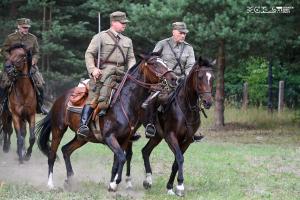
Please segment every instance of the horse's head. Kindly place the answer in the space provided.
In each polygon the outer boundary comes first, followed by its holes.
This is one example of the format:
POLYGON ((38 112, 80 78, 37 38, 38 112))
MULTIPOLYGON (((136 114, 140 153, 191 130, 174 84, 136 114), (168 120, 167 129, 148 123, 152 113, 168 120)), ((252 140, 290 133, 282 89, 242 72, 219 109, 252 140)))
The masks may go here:
POLYGON ((177 77, 175 73, 169 68, 167 66, 165 62, 161 59, 157 53, 150 53, 152 54, 148 55, 143 54, 139 55, 142 59, 141 68, 142 72, 144 75, 146 82, 153 84, 159 83, 163 83, 169 87, 175 87, 177 82, 177 77))
POLYGON ((8 60, 12 66, 14 66, 16 70, 20 71, 24 71, 25 66, 29 67, 31 64, 31 54, 26 50, 26 46, 21 44, 16 44, 11 47, 10 47, 8 51, 9 51, 9 56, 8 60))
POLYGON ((208 61, 200 57, 198 61, 194 66, 189 75, 189 76, 193 76, 192 78, 192 82, 193 88, 197 93, 200 98, 201 102, 207 110, 211 107, 213 100, 212 96, 212 92, 214 76, 211 63, 208 61))

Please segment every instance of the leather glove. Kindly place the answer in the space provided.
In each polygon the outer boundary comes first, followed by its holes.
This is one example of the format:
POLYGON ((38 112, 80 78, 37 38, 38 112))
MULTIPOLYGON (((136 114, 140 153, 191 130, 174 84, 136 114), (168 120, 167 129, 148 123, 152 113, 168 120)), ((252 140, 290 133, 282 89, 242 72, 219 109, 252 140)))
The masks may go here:
POLYGON ((5 63, 4 70, 9 76, 14 76, 15 74, 15 70, 13 66, 11 64, 5 63))

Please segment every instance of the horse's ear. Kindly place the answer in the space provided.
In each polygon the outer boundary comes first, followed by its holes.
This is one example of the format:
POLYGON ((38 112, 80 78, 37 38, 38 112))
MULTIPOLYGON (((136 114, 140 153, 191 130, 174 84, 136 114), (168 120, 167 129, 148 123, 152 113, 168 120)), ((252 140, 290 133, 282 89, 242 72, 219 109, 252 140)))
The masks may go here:
POLYGON ((198 60, 198 64, 199 66, 203 66, 205 61, 204 60, 202 57, 203 56, 199 56, 198 60))
POLYGON ((202 63, 203 61, 202 56, 199 56, 198 61, 198 63, 202 63))
POLYGON ((162 47, 160 50, 156 52, 152 52, 151 55, 153 56, 157 56, 161 57, 162 53, 162 49, 163 51, 162 47))
POLYGON ((140 54, 138 54, 138 58, 142 59, 146 59, 146 54, 142 53, 140 54))
POLYGON ((217 62, 215 58, 210 64, 213 66, 215 66, 217 62))
POLYGON ((26 56, 27 62, 30 68, 32 65, 32 52, 30 51, 26 51, 26 56))

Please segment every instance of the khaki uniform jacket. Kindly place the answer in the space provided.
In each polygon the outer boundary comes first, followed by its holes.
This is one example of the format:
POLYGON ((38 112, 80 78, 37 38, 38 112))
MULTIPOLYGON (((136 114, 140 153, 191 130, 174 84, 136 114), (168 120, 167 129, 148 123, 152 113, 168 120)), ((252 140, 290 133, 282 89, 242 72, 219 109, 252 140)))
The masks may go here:
MULTIPOLYGON (((108 30, 100 32, 93 37, 85 53, 85 57, 86 67, 91 78, 91 74, 96 67, 94 58, 95 59, 97 59, 98 55, 99 46, 100 44, 100 59, 105 61, 107 57, 110 53, 114 47, 115 42, 114 41, 108 34, 107 32, 110 31, 114 34, 115 37, 119 36, 119 41, 118 43, 122 49, 125 55, 126 60, 125 61, 119 48, 116 48, 110 57, 109 56, 108 62, 123 63, 125 63, 126 67, 129 68, 133 66, 136 62, 134 54, 132 40, 129 38, 125 36, 110 29, 108 29, 108 30)), ((106 63, 101 66, 101 68, 105 68, 112 64, 106 63)))
POLYGON ((3 46, 2 53, 6 60, 7 58, 8 60, 9 52, 8 54, 8 49, 12 46, 18 43, 26 46, 27 50, 30 50, 32 53, 32 59, 33 59, 37 62, 39 58, 39 47, 36 36, 30 33, 23 35, 18 31, 17 31, 13 33, 9 35, 8 35, 3 44, 3 46))
POLYGON ((154 52, 158 52, 162 49, 162 58, 166 63, 168 67, 174 70, 174 71, 178 76, 182 76, 183 74, 181 70, 179 65, 177 65, 175 69, 173 69, 174 67, 177 63, 177 61, 168 43, 168 40, 175 53, 178 59, 182 50, 182 48, 184 48, 180 60, 181 65, 183 68, 184 73, 187 75, 195 63, 195 59, 193 47, 189 44, 185 42, 178 44, 174 41, 172 37, 165 39, 158 42, 155 47, 153 51, 154 52))

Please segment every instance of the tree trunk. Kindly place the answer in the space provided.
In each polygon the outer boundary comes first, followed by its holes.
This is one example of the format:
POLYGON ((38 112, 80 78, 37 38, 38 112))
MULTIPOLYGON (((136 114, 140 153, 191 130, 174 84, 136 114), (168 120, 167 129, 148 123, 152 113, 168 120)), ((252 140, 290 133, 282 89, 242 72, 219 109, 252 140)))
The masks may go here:
POLYGON ((218 127, 223 127, 224 125, 224 80, 225 60, 225 40, 223 39, 222 38, 219 42, 218 53, 217 63, 217 67, 216 85, 215 104, 215 126, 218 127))

